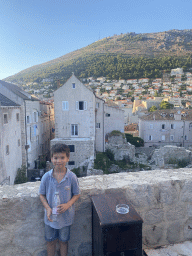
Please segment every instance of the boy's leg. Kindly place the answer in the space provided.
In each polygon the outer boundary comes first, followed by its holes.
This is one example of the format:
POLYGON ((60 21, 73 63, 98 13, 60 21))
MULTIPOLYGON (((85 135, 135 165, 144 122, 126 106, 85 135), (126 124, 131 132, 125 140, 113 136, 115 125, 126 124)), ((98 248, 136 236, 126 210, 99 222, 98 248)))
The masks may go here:
POLYGON ((60 256, 67 256, 68 250, 68 242, 65 242, 59 241, 60 249, 60 256))
POLYGON ((63 256, 67 256, 68 250, 68 242, 70 238, 70 226, 66 226, 62 228, 59 231, 59 239, 60 251, 60 255, 63 256))
POLYGON ((56 246, 57 240, 53 240, 55 241, 47 242, 47 256, 55 256, 56 248, 56 246))
POLYGON ((56 248, 56 244, 58 240, 58 232, 57 230, 53 228, 48 225, 45 224, 45 239, 47 242, 47 256, 55 256, 56 248))

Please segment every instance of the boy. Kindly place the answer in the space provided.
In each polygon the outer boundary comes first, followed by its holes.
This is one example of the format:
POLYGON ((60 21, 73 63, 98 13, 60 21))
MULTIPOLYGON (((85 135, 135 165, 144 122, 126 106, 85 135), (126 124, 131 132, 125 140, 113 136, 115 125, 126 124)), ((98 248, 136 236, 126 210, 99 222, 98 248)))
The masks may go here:
POLYGON ((45 239, 47 242, 47 256, 53 256, 55 255, 57 239, 59 239, 60 249, 60 256, 67 256, 68 248, 68 241, 70 237, 70 227, 73 222, 74 216, 74 203, 79 199, 80 195, 79 187, 77 178, 75 174, 65 167, 66 164, 69 160, 70 155, 70 151, 68 146, 64 144, 55 144, 51 150, 51 160, 53 164, 54 168, 48 172, 43 175, 41 182, 39 191, 40 195, 40 199, 45 209, 45 214, 44 218, 45 226, 45 239), (52 214, 53 200, 55 193, 55 191, 59 192, 60 202, 62 203, 58 206, 57 214, 57 221, 52 221, 51 216, 52 214))

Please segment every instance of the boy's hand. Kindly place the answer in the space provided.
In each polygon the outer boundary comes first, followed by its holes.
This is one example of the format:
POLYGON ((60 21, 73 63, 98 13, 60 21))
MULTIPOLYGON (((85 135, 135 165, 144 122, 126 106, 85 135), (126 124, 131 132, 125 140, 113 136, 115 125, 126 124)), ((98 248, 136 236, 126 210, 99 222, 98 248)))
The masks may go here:
POLYGON ((52 214, 52 210, 53 209, 49 208, 47 210, 46 208, 47 216, 48 220, 52 222, 54 221, 50 218, 52 214))
POLYGON ((57 208, 57 212, 60 213, 58 214, 63 213, 71 207, 66 203, 67 204, 60 204, 57 208))

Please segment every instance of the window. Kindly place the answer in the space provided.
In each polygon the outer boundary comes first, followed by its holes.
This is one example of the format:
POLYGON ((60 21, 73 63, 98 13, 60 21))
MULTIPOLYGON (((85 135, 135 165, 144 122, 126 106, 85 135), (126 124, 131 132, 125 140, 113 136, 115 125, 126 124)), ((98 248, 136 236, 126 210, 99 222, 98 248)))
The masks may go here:
POLYGON ((175 125, 173 124, 171 124, 171 129, 175 129, 175 125))
POLYGON ((100 123, 96 123, 96 128, 100 128, 100 123))
POLYGON ((75 161, 70 161, 69 160, 68 165, 75 165, 75 161))
POLYGON ((162 141, 165 141, 165 135, 162 135, 162 141))
POLYGON ((185 136, 185 140, 188 140, 188 136, 186 134, 185 136))
POLYGON ((165 129, 165 124, 162 124, 162 129, 165 129))
POLYGON ((30 126, 30 142, 32 139, 32 130, 30 126))
POLYGON ((85 101, 77 101, 76 104, 76 110, 87 110, 87 102, 85 101))
POLYGON ((69 105, 68 101, 62 101, 62 110, 64 111, 69 110, 69 105))
POLYGON ((78 125, 76 124, 72 124, 71 127, 71 135, 74 136, 78 136, 78 125))
POLYGON ((20 147, 20 139, 18 139, 18 147, 20 147))
POLYGON ((8 115, 6 114, 4 114, 4 124, 7 124, 8 122, 8 115))
POLYGON ((108 113, 106 113, 106 117, 110 117, 110 114, 108 113))
POLYGON ((99 103, 96 103, 96 107, 98 110, 99 106, 99 103))
POLYGON ((70 152, 75 152, 75 146, 73 145, 68 145, 68 146, 70 150, 70 152))
POLYGON ((72 88, 75 89, 75 83, 72 83, 72 88))
POLYGON ((37 114, 36 116, 37 112, 35 112, 33 113, 34 117, 34 122, 37 122, 37 114))
POLYGON ((6 155, 9 155, 9 145, 6 145, 6 155))
POLYGON ((27 118, 26 122, 29 123, 30 123, 30 117, 28 115, 27 118))
POLYGON ((153 129, 153 124, 150 124, 150 129, 153 129))
POLYGON ((39 135, 37 135, 36 138, 36 144, 39 145, 39 135))
POLYGON ((173 141, 174 139, 174 135, 170 135, 170 140, 173 141))
POLYGON ((149 140, 152 141, 152 135, 149 135, 149 140))
POLYGON ((19 121, 19 113, 16 113, 16 120, 19 121))

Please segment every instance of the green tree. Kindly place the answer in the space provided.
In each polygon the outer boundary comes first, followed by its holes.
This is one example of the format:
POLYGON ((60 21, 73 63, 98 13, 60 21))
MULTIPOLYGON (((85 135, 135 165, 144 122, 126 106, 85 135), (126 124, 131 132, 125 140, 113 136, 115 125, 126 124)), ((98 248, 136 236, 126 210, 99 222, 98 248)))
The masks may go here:
POLYGON ((157 109, 157 108, 154 104, 151 108, 150 107, 148 111, 151 112, 158 110, 157 109))
POLYGON ((173 109, 174 105, 166 101, 162 101, 160 104, 160 109, 173 109))
POLYGON ((26 166, 22 166, 21 168, 18 168, 14 183, 14 184, 18 184, 25 183, 27 182, 26 171, 26 166))
POLYGON ((133 135, 125 133, 127 134, 125 134, 127 142, 131 143, 131 144, 136 146, 134 147, 143 147, 144 145, 144 140, 142 138, 138 137, 133 137, 133 135))

